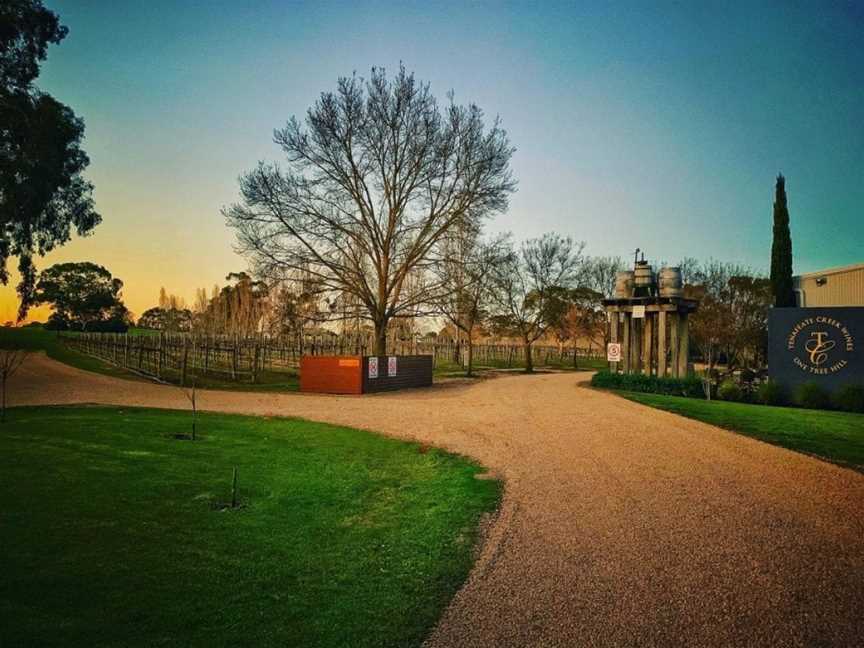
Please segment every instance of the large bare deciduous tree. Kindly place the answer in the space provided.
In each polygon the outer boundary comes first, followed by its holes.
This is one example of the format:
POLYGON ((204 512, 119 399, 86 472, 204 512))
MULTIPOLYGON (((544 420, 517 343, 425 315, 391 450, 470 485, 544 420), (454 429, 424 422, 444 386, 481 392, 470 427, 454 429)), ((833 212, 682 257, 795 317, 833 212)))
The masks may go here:
POLYGON ((302 122, 294 117, 274 137, 286 156, 286 166, 264 163, 240 178, 242 201, 223 210, 229 225, 236 229, 239 250, 249 257, 258 273, 300 273, 314 279, 322 292, 334 296, 353 296, 364 306, 364 314, 375 327, 377 354, 385 354, 387 326, 392 317, 413 315, 443 288, 429 269, 436 261, 436 247, 446 233, 459 224, 470 226, 491 213, 504 210, 515 185, 509 164, 513 149, 497 118, 486 129, 482 110, 475 105, 457 106, 451 93, 447 105, 440 109, 429 88, 401 68, 391 80, 382 69, 373 69, 368 82, 356 76, 339 79, 336 92, 323 93, 302 122))

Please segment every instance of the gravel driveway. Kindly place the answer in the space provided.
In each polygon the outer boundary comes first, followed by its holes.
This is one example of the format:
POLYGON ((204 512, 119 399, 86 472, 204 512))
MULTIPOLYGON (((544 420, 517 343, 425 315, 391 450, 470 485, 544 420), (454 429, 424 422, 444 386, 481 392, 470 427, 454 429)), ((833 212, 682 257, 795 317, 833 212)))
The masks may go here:
MULTIPOLYGON (((469 582, 457 595, 428 642, 429 646, 602 646, 861 645, 864 637, 864 475, 828 463, 578 386, 588 375, 567 373, 495 378, 471 385, 444 385, 424 390, 359 397, 199 391, 201 409, 269 415, 288 415, 376 430, 387 434, 424 441, 476 458, 507 481, 501 514, 491 528, 469 582)), ((80 371, 34 355, 9 384, 12 404, 91 402, 176 408, 189 407, 178 388, 121 380, 80 371)))

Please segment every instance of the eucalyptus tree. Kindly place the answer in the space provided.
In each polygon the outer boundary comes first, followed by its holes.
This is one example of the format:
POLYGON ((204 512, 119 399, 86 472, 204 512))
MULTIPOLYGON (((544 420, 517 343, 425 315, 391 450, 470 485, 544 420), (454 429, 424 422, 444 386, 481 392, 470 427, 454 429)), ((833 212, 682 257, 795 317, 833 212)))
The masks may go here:
POLYGON ((335 92, 324 92, 301 121, 294 117, 273 136, 285 155, 285 166, 263 162, 239 179, 242 201, 222 210, 228 224, 236 230, 239 251, 249 257, 257 273, 301 273, 314 279, 324 294, 356 297, 374 327, 377 354, 385 354, 387 326, 393 317, 413 315, 441 294, 442 283, 430 270, 438 260, 435 249, 444 236, 458 224, 474 225, 490 214, 504 210, 515 187, 509 163, 514 149, 496 117, 487 129, 482 110, 474 104, 456 105, 451 92, 442 110, 428 88, 402 67, 391 80, 382 69, 373 68, 368 81, 356 76, 339 79, 335 92))
POLYGON ((10 276, 6 266, 10 257, 17 257, 20 282, 17 288, 20 299, 19 320, 25 316, 36 297, 37 270, 33 261, 35 256, 42 256, 70 240, 73 229, 80 235, 88 234, 102 219, 94 208, 91 183, 82 175, 90 160, 80 147, 84 132, 84 123, 72 110, 35 86, 41 63, 46 57, 49 44, 61 43, 69 30, 60 24, 58 16, 44 7, 41 0, 4 0, 0 5, 0 283, 7 284, 10 276))

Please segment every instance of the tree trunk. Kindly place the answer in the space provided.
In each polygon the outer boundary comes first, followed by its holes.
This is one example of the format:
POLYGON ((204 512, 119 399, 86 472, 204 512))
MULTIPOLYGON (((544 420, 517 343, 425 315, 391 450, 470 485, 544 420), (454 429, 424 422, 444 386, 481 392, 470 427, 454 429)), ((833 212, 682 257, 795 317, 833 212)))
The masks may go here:
POLYGON ((526 364, 525 371, 527 373, 533 373, 534 368, 533 367, 532 349, 531 342, 526 338, 524 339, 525 351, 525 360, 526 364))
POLYGON ((381 322, 375 321, 375 354, 378 356, 387 356, 387 321, 385 320, 381 322))
POLYGON ((473 374, 473 342, 470 333, 467 337, 467 365, 466 376, 471 377, 473 374))

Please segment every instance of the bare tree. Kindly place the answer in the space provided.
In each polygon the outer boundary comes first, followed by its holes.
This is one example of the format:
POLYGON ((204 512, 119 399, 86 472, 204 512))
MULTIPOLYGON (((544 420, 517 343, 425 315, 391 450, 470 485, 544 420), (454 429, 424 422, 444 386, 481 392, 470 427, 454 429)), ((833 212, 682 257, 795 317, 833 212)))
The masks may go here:
POLYGON ((576 352, 576 345, 580 339, 587 340, 589 349, 595 345, 600 345, 604 343, 606 334, 606 314, 602 307, 602 295, 590 288, 580 286, 571 290, 559 291, 560 307, 553 310, 561 315, 553 322, 551 329, 562 346, 566 340, 571 340, 574 348, 573 361, 573 368, 578 367, 578 358, 576 352))
POLYGON ((625 269, 625 264, 623 260, 620 256, 606 256, 604 257, 590 257, 586 260, 587 270, 587 287, 601 295, 606 299, 610 299, 614 296, 616 276, 618 272, 625 269))
POLYGON ((560 320, 569 305, 567 295, 571 288, 580 282, 584 273, 583 243, 574 243, 572 239, 549 232, 540 238, 526 241, 519 252, 512 251, 496 266, 493 298, 497 328, 509 330, 521 337, 525 348, 526 372, 533 372, 532 344, 544 335, 550 327, 560 320))
MULTIPOLYGON (((624 260, 619 256, 606 256, 604 257, 590 257, 587 262, 587 273, 586 287, 599 296, 592 308, 593 314, 583 309, 582 314, 591 320, 590 324, 599 325, 603 333, 603 348, 609 341, 609 327, 608 316, 602 308, 602 299, 610 299, 614 297, 617 272, 623 271, 626 267, 624 260)), ((590 296, 590 292, 584 292, 581 301, 590 296)))
POLYGON ((7 398, 7 385, 10 378, 21 366, 28 354, 28 351, 21 349, 0 349, 0 392, 2 392, 2 396, 0 396, 0 422, 5 422, 7 398))
POLYGON ((336 92, 323 93, 302 122, 294 118, 273 136, 287 157, 286 169, 262 162, 239 180, 243 202, 222 210, 229 225, 236 229, 239 251, 249 256, 257 272, 266 275, 272 270, 304 272, 315 278, 322 292, 353 295, 364 307, 364 316, 374 324, 377 354, 386 354, 386 326, 393 317, 413 313, 442 287, 425 270, 433 264, 436 245, 455 224, 476 222, 491 213, 506 209, 509 194, 516 189, 508 163, 514 150, 497 117, 487 131, 480 107, 455 105, 452 93, 442 112, 428 88, 401 68, 391 81, 382 69, 373 69, 368 82, 356 76, 339 79, 336 92), (417 290, 406 291, 406 283, 413 274, 417 290))
POLYGON ((183 388, 186 396, 190 403, 192 411, 191 440, 194 441, 197 439, 196 433, 197 421, 197 392, 196 385, 197 381, 195 377, 193 377, 191 386, 187 388, 183 388))
POLYGON ((435 268, 444 290, 436 305, 440 314, 459 331, 465 334, 468 355, 466 373, 470 377, 473 372, 473 337, 488 308, 493 282, 493 275, 497 266, 505 257, 510 248, 509 236, 500 236, 484 241, 477 230, 458 228, 442 242, 442 261, 435 268))

